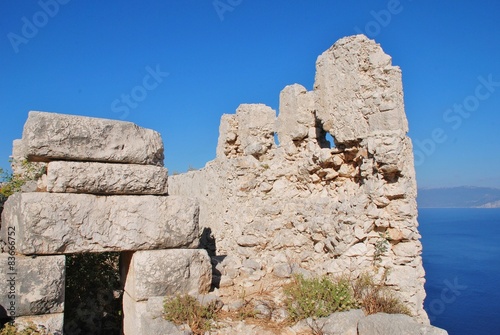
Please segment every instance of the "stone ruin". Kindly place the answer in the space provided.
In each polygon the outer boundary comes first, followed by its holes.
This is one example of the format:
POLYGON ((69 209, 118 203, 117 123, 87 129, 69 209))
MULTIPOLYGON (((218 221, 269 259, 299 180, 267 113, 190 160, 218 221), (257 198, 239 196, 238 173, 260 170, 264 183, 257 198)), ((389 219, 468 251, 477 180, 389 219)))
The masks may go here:
MULTIPOLYGON (((46 172, 34 185, 27 185, 28 190, 9 197, 4 207, 0 232, 4 253, 0 254, 0 281, 4 283, 11 280, 10 290, 12 295, 0 295, 0 304, 8 316, 16 316, 15 322, 23 326, 30 321, 43 326, 53 334, 62 334, 65 285, 65 255, 79 253, 121 251, 120 271, 123 282, 123 331, 125 335, 152 334, 158 333, 157 328, 164 330, 169 326, 167 322, 149 315, 161 312, 163 297, 174 294, 197 294, 209 292, 211 284, 211 262, 206 250, 198 249, 199 229, 199 206, 195 200, 179 196, 167 196, 167 169, 163 168, 163 143, 158 132, 138 127, 132 123, 41 112, 30 112, 24 128, 22 140, 15 140, 13 153, 14 163, 24 159, 42 166, 46 172)), ((14 173, 23 173, 23 166, 18 164, 13 165, 14 173)))
POLYGON ((315 275, 329 274, 356 277, 365 272, 371 273, 394 289, 421 322, 429 322, 422 305, 425 297, 420 237, 417 226, 416 184, 411 140, 407 135, 408 125, 404 109, 401 69, 391 64, 391 59, 378 44, 362 35, 342 38, 317 58, 314 88, 311 92, 297 84, 285 87, 280 94, 279 114, 263 104, 245 104, 238 107, 235 114, 222 116, 216 158, 200 170, 169 178, 169 194, 193 197, 200 202, 200 225, 209 230, 215 239, 216 254, 228 256, 217 265, 220 286, 252 287, 266 277, 287 278, 294 274, 315 275), (248 267, 249 259, 259 266, 248 267), (327 133, 334 138, 328 143, 327 133), (275 144, 275 134, 280 142, 275 144))
MULTIPOLYGON (((216 158, 200 170, 168 177, 163 164, 163 143, 158 132, 138 127, 132 123, 41 112, 30 112, 21 140, 14 141, 14 162, 24 159, 46 166, 46 173, 27 191, 9 197, 3 212, 0 236, 6 244, 1 259, 0 281, 7 282, 9 278, 8 257, 15 255, 15 321, 33 320, 55 332, 62 331, 64 304, 65 254, 116 251, 122 255, 124 334, 154 334, 165 327, 159 315, 163 296, 176 293, 207 293, 212 281, 221 296, 229 297, 246 292, 252 293, 267 287, 277 290, 295 274, 306 276, 331 275, 357 277, 367 272, 388 286, 408 305, 416 320, 425 324, 430 323, 422 306, 425 295, 420 236, 417 229, 416 186, 412 148, 404 109, 401 71, 375 42, 361 35, 341 39, 317 58, 314 88, 311 92, 297 84, 285 87, 280 96, 279 114, 263 104, 244 104, 239 106, 235 115, 222 115, 216 158), (9 235, 13 231, 15 236, 14 251, 9 255, 9 235)), ((3 294, 0 302, 7 312, 13 301, 3 294)), ((14 164, 14 173, 22 173, 22 167, 14 164)))

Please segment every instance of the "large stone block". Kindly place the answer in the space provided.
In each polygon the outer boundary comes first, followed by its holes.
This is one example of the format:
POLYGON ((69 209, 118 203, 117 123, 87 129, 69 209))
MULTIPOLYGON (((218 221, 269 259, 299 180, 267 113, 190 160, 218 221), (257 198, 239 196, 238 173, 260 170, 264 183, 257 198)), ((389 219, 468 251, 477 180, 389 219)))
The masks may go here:
POLYGON ((360 320, 366 316, 363 311, 359 309, 355 310, 351 310, 343 312, 336 312, 326 317, 318 318, 309 318, 302 320, 292 327, 298 334, 306 333, 310 333, 311 329, 319 329, 321 334, 330 335, 328 334, 358 335, 357 325, 360 320))
POLYGON ((358 335, 398 335, 402 334, 415 335, 448 335, 447 331, 440 328, 422 324, 417 322, 409 316, 400 314, 392 314, 379 313, 370 315, 360 320, 358 324, 358 335))
POLYGON ((301 140, 307 137, 309 132, 309 129, 316 126, 316 121, 313 113, 315 109, 313 92, 308 92, 303 86, 296 84, 285 87, 280 94, 280 109, 276 124, 277 131, 280 144, 281 145, 291 141, 301 140))
POLYGON ((276 117, 276 112, 269 107, 263 104, 241 104, 236 111, 236 118, 238 122, 238 139, 240 143, 242 151, 245 155, 259 156, 267 152, 274 144, 274 129, 276 117))
POLYGON ((15 321, 15 325, 21 330, 26 328, 33 324, 41 330, 43 329, 52 335, 63 335, 64 319, 64 313, 56 313, 54 314, 36 315, 16 317, 15 321))
POLYGON ((176 248, 191 248, 197 246, 199 209, 196 201, 189 198, 170 196, 100 196, 85 194, 40 193, 18 193, 10 197, 5 204, 2 219, 3 224, 0 231, 0 236, 6 240, 8 230, 14 228, 17 236, 16 251, 22 254, 59 254, 87 252, 119 251, 176 248))
POLYGON ((343 38, 336 42, 333 46, 318 57, 316 65, 317 70, 315 80, 314 89, 316 96, 317 115, 323 123, 323 127, 328 131, 340 142, 356 141, 378 133, 390 133, 398 129, 404 133, 409 131, 404 109, 401 73, 400 68, 392 65, 390 56, 384 53, 381 47, 372 40, 363 35, 356 35, 343 38))
POLYGON ((59 193, 79 193, 102 194, 119 194, 123 195, 146 194, 151 194, 162 195, 167 193, 168 170, 162 167, 145 165, 131 164, 111 164, 91 162, 77 162, 55 161, 48 164, 47 173, 47 191, 59 193))
POLYGON ((133 253, 124 253, 122 261, 122 276, 125 280, 124 290, 136 301, 144 300, 154 296, 163 296, 179 294, 193 294, 206 293, 210 289, 212 277, 212 269, 210 259, 205 249, 173 249, 171 250, 162 250, 140 251, 133 253))
POLYGON ((149 129, 142 128, 130 122, 119 121, 71 115, 31 111, 25 124, 22 138, 24 151, 29 161, 40 161, 63 160, 113 162, 159 165, 163 165, 163 143, 159 133, 149 129))
MULTIPOLYGON (((9 253, 4 253, 0 254, 0 281, 3 294, 0 295, 0 319, 4 317, 33 315, 55 313, 62 313, 64 309, 65 275, 65 256, 45 256, 33 258, 14 254, 14 252, 9 253)), ((12 247, 17 247, 17 240, 11 238, 17 238, 17 235, 10 235, 12 244, 8 244, 7 248, 12 247)))
POLYGON ((142 329, 142 325, 140 321, 142 315, 146 313, 146 301, 137 302, 133 298, 132 299, 128 293, 124 292, 123 297, 123 304, 122 302, 123 310, 123 335, 136 335, 143 334, 142 329))
POLYGON ((164 297, 155 297, 151 298, 146 301, 136 301, 125 292, 123 296, 123 335, 162 335, 166 334, 173 335, 188 335, 193 333, 188 330, 184 331, 182 330, 174 324, 164 319, 163 318, 163 301, 164 297))

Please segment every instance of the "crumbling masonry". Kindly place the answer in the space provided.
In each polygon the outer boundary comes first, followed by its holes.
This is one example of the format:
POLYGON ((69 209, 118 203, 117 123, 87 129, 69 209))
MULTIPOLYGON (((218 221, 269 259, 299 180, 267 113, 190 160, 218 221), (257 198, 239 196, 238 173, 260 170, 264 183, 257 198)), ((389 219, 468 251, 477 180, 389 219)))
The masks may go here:
MULTIPOLYGON (((163 144, 159 133, 125 122, 32 111, 24 128, 23 139, 14 142, 13 157, 46 165, 46 172, 30 190, 10 196, 4 208, 0 236, 5 243, 0 259, 2 284, 9 279, 8 257, 15 257, 15 315, 18 321, 32 320, 56 332, 63 330, 65 254, 88 252, 120 251, 125 262, 121 269, 124 279, 124 334, 153 334, 162 320, 151 315, 164 295, 176 293, 204 293, 209 289, 212 279, 212 267, 206 250, 197 249, 200 237, 215 266, 213 281, 222 290, 237 287, 249 288, 265 281, 282 280, 297 274, 308 276, 329 274, 356 277, 367 271, 392 288, 408 305, 419 321, 429 323, 423 308, 424 280, 417 220, 415 176, 411 141, 407 136, 408 126, 404 110, 401 72, 376 43, 360 35, 340 40, 318 58, 314 90, 308 91, 299 84, 288 86, 281 92, 279 114, 262 104, 240 105, 234 115, 222 115, 216 158, 200 170, 167 178, 167 170, 163 168, 163 144)), ((11 302, 6 295, 1 295, 0 304, 7 312, 11 302)), ((14 172, 22 172, 22 167, 14 166, 14 172)))
POLYGON ((169 194, 195 197, 200 202, 200 224, 211 231, 215 241, 217 255, 228 255, 218 266, 221 286, 250 287, 266 277, 288 277, 295 273, 310 275, 327 274, 357 276, 364 272, 375 274, 400 295, 420 321, 429 322, 422 306, 425 296, 420 237, 417 228, 416 185, 411 141, 407 136, 408 126, 404 109, 401 70, 391 64, 391 58, 373 41, 361 35, 341 39, 317 58, 314 88, 311 92, 297 84, 285 87, 280 96, 279 114, 263 104, 240 105, 234 115, 222 115, 216 159, 208 163, 203 169, 169 178, 169 194), (262 269, 253 272, 242 264, 249 259, 254 260, 262 269), (327 143, 326 133, 333 135, 334 143, 327 143), (278 137, 279 145, 275 144, 274 134, 278 137))

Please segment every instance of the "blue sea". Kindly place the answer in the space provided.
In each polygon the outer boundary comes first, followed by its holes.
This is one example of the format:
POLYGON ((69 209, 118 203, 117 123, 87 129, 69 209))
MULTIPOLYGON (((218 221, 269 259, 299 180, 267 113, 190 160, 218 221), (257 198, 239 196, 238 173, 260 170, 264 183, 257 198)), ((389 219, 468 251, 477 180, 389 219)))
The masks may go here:
POLYGON ((426 282, 425 287, 427 295, 424 305, 433 325, 446 329, 450 335, 500 335, 500 209, 436 209, 426 208, 419 210, 419 229, 422 236, 424 266, 426 273, 426 282))

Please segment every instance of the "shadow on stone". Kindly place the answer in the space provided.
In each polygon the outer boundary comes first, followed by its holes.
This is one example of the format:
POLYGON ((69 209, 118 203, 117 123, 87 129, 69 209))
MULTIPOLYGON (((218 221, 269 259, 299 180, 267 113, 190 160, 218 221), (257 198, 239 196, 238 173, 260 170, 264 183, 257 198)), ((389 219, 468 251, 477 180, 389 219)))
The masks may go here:
POLYGON ((199 247, 206 250, 209 256, 211 257, 216 255, 216 241, 214 236, 213 235, 211 228, 204 227, 199 242, 199 247))

